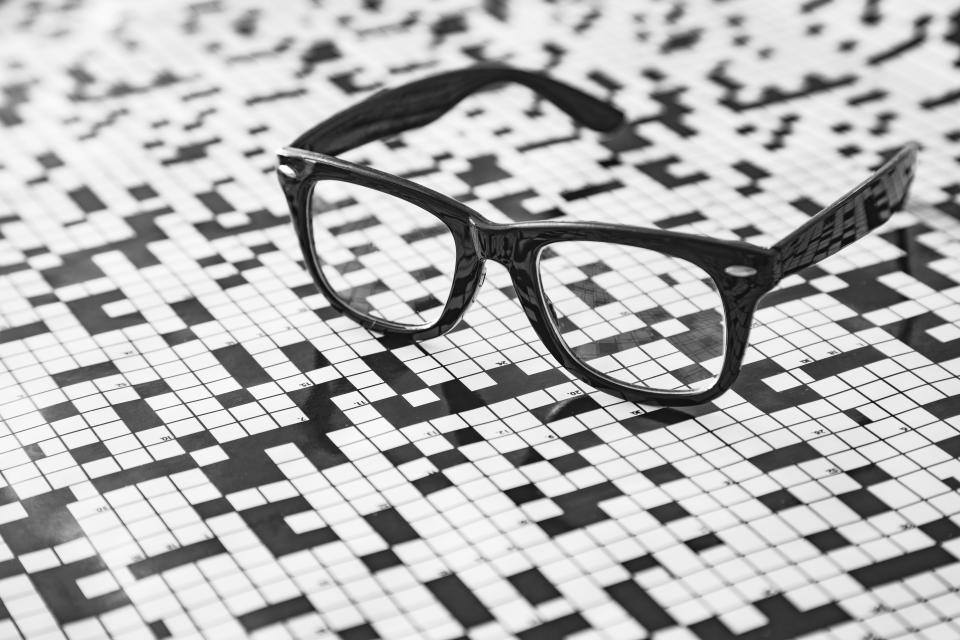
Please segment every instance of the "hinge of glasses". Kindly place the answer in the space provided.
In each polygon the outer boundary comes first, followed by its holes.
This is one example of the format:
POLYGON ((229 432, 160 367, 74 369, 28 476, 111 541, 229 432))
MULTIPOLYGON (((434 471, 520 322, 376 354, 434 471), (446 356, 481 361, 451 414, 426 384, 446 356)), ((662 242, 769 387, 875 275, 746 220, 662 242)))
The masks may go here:
POLYGON ((725 268, 724 271, 727 275, 740 278, 751 277, 757 274, 757 270, 755 268, 744 265, 732 265, 725 268))
POLYGON ((287 164, 280 163, 277 168, 277 171, 284 176, 290 179, 295 179, 299 173, 293 167, 287 164))

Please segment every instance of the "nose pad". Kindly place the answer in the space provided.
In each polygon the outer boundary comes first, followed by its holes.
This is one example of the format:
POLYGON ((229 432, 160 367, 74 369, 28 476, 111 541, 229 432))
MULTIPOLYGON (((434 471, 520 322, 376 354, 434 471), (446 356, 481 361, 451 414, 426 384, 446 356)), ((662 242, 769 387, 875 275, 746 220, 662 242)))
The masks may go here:
POLYGON ((462 327, 465 321, 465 317, 469 312, 479 294, 479 292, 485 281, 486 273, 486 266, 482 264, 480 274, 477 285, 474 287, 470 298, 464 301, 464 303, 460 311, 460 315, 456 323, 456 327, 462 327))
POLYGON ((469 302, 469 305, 472 305, 478 295, 480 290, 485 283, 486 275, 486 265, 482 265, 481 270, 480 277, 477 285, 474 289, 473 294, 469 302))

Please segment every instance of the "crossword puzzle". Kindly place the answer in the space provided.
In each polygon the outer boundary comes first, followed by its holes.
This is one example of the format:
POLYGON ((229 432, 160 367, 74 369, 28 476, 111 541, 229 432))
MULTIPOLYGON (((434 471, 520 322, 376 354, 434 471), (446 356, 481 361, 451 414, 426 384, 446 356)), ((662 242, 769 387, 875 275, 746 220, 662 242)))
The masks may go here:
MULTIPOLYGON (((6 0, 0 14, 0 638, 315 638, 773 640, 955 639, 960 632, 960 8, 934 0, 664 0, 647 2, 462 0, 230 0, 6 0), (709 404, 675 409, 632 404, 593 389, 561 368, 529 327, 505 268, 489 263, 482 289, 459 327, 421 344, 372 332, 333 310, 306 272, 277 178, 275 151, 326 117, 382 88, 479 62, 502 62, 547 73, 623 108, 629 123, 610 135, 588 131, 520 85, 477 93, 435 123, 352 150, 344 156, 448 194, 494 221, 591 220, 684 231, 770 246, 863 180, 907 141, 922 146, 917 174, 906 208, 857 244, 783 280, 758 309, 742 374, 732 389, 709 404)), ((699 276, 665 264, 617 272, 615 255, 555 254, 559 328, 605 371, 646 358, 644 375, 700 385, 720 347, 668 338, 718 321, 699 276), (630 291, 640 323, 575 318, 582 281, 630 291), (642 305, 665 283, 687 285, 685 326, 642 305), (648 342, 615 357, 587 339, 610 325, 648 342)), ((415 324, 435 311, 434 257, 450 250, 429 231, 434 220, 397 219, 395 232, 411 237, 409 260, 367 275, 356 258, 374 249, 360 241, 328 262, 345 289, 372 308, 400 309, 415 324), (403 299, 373 287, 377 279, 420 289, 403 299)), ((345 194, 332 193, 323 206, 340 207, 345 194)))

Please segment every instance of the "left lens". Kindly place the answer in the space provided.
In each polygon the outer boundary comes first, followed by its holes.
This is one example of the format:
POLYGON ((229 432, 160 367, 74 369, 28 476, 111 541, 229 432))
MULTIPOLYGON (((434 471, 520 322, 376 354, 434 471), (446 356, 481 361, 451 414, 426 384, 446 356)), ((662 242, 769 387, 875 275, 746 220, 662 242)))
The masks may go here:
POLYGON ((413 329, 426 328, 438 322, 449 297, 456 270, 457 246, 451 230, 433 214, 399 197, 353 183, 322 179, 314 185, 311 202, 312 231, 316 257, 322 276, 332 291, 344 304, 363 315, 413 329))
POLYGON ((725 348, 725 322, 722 299, 713 280, 705 271, 688 261, 647 249, 610 242, 556 242, 542 250, 538 260, 541 284, 557 333, 570 352, 587 367, 622 384, 647 391, 704 392, 715 384, 723 364, 725 348))

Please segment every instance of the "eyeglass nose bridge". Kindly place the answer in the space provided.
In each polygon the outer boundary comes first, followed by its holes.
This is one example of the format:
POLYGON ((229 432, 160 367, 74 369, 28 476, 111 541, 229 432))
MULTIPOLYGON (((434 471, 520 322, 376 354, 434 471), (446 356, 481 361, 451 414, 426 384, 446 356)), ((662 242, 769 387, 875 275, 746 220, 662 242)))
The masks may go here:
POLYGON ((475 245, 481 259, 490 259, 508 267, 514 262, 518 241, 518 232, 508 225, 501 225, 490 223, 477 222, 473 224, 471 229, 475 245))

